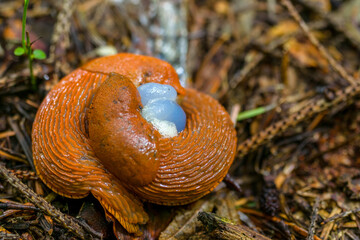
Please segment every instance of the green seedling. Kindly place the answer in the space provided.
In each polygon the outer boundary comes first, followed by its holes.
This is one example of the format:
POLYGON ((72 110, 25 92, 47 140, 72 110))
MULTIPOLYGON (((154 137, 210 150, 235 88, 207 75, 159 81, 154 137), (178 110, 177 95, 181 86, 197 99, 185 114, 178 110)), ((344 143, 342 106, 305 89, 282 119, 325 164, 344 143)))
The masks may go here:
POLYGON ((33 49, 32 46, 35 41, 31 42, 30 41, 29 34, 26 30, 26 17, 29 0, 24 0, 24 7, 22 21, 22 46, 17 47, 14 51, 14 55, 19 56, 26 55, 28 58, 29 63, 30 75, 31 83, 33 90, 36 90, 37 85, 36 83, 36 79, 33 73, 33 59, 37 59, 42 60, 46 58, 46 55, 42 50, 38 49, 33 49))

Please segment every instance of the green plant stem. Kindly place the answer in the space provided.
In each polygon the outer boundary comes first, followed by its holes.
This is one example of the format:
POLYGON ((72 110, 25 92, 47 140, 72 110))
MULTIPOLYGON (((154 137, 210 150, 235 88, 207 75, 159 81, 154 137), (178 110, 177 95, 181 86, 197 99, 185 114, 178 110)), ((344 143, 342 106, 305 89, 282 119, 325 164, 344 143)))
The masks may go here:
POLYGON ((30 74, 32 89, 35 90, 36 90, 36 80, 34 76, 33 71, 32 62, 33 60, 31 56, 28 57, 29 61, 30 74))
POLYGON ((29 4, 29 0, 24 0, 24 5, 22 23, 22 42, 21 40, 22 47, 17 47, 14 51, 14 55, 19 56, 26 55, 28 59, 29 63, 30 77, 30 83, 33 90, 35 91, 37 88, 36 77, 35 79, 33 68, 33 59, 37 59, 42 60, 46 58, 46 54, 40 49, 35 49, 35 51, 32 47, 33 44, 36 40, 34 42, 30 42, 30 39, 29 34, 26 30, 26 23, 27 9, 29 4))
POLYGON ((24 6, 22 22, 22 45, 25 51, 27 51, 26 45, 27 45, 26 43, 25 36, 26 20, 27 10, 29 2, 29 0, 24 0, 24 6))
POLYGON ((257 109, 253 109, 249 110, 239 113, 237 117, 237 121, 240 121, 245 119, 252 118, 259 115, 269 111, 275 108, 277 106, 274 104, 269 104, 271 105, 255 108, 257 109))
POLYGON ((36 90, 36 80, 33 73, 33 67, 32 65, 33 59, 31 45, 30 41, 29 34, 30 33, 26 32, 26 51, 29 61, 30 76, 32 89, 35 90, 36 90))

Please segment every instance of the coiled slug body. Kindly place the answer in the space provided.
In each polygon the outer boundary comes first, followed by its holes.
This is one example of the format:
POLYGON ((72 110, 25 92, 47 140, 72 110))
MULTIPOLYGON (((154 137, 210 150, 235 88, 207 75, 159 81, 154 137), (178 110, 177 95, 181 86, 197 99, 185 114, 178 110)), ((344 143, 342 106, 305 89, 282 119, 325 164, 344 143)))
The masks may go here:
POLYGON ((130 54, 120 54, 112 56, 96 59, 74 71, 63 79, 47 96, 40 107, 35 119, 32 136, 34 161, 36 169, 41 178, 51 189, 60 194, 72 198, 83 198, 91 192, 100 202, 108 214, 118 220, 124 228, 133 233, 139 233, 138 225, 148 222, 148 217, 142 206, 141 200, 158 204, 169 205, 181 205, 197 200, 214 189, 225 176, 235 156, 236 140, 235 131, 228 115, 221 105, 211 97, 191 89, 182 88, 175 71, 169 64, 154 58, 130 54), (157 130, 140 115, 141 99, 135 87, 148 82, 154 82, 173 86, 180 97, 180 104, 187 116, 186 127, 177 137, 163 138, 157 130))

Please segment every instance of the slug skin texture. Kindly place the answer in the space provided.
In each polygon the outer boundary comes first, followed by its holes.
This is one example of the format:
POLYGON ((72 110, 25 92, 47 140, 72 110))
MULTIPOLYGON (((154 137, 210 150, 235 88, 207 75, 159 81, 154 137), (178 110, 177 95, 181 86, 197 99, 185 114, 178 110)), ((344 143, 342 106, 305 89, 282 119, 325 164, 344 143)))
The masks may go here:
POLYGON ((82 198, 91 193, 98 199, 111 219, 116 220, 130 233, 141 234, 138 224, 145 224, 149 219, 142 205, 142 200, 163 205, 180 205, 192 202, 211 192, 224 178, 233 161, 236 151, 236 133, 228 113, 216 100, 207 95, 192 89, 182 87, 175 71, 168 63, 151 57, 123 53, 96 59, 77 69, 62 79, 48 94, 39 108, 34 122, 32 136, 34 161, 37 172, 46 185, 58 194, 71 198, 82 198), (140 115, 142 105, 137 88, 140 84, 154 82, 173 86, 181 100, 180 104, 186 114, 187 120, 185 129, 174 138, 163 138, 157 130, 140 115))

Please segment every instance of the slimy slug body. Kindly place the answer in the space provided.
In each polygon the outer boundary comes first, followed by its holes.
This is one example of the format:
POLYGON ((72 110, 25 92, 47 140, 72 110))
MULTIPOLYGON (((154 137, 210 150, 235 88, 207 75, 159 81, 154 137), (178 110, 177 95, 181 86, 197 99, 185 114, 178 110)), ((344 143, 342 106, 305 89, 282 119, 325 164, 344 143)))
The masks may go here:
MULTIPOLYGON (((117 221, 129 232, 140 234, 138 224, 145 224, 149 217, 143 209, 142 201, 165 205, 179 205, 192 202, 211 192, 225 176, 235 156, 236 137, 233 125, 226 111, 216 100, 205 94, 181 86, 175 71, 169 64, 154 58, 130 54, 118 54, 113 56, 96 59, 77 69, 67 76, 51 90, 41 105, 34 121, 32 137, 34 161, 37 172, 48 187, 61 195, 73 198, 82 198, 91 193, 97 198, 104 208, 108 216, 117 221), (146 93, 141 99, 138 88, 147 83, 155 83, 169 85, 177 92, 178 102, 186 116, 185 128, 178 132, 176 136, 163 136, 142 114, 146 93)), ((171 100, 174 94, 173 90, 164 100, 171 100)), ((170 105, 175 109, 177 114, 178 107, 170 105)))

